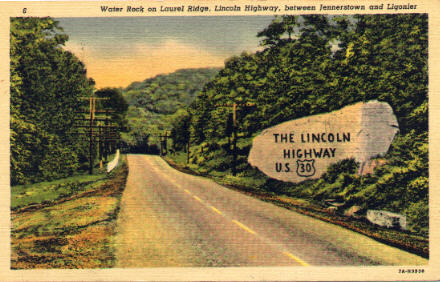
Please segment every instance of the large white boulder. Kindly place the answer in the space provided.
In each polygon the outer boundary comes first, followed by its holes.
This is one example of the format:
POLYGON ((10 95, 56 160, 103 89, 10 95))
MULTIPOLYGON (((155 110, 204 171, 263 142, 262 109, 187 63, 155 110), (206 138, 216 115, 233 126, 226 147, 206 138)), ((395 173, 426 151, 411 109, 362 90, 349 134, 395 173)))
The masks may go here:
POLYGON ((248 161, 252 166, 256 167, 271 178, 297 183, 306 180, 320 178, 330 165, 346 158, 353 158, 361 164, 359 173, 362 173, 363 166, 372 158, 385 155, 395 135, 399 130, 397 120, 389 104, 373 100, 366 103, 362 102, 347 106, 339 110, 328 113, 311 116, 285 122, 264 130, 261 134, 254 138, 248 161))

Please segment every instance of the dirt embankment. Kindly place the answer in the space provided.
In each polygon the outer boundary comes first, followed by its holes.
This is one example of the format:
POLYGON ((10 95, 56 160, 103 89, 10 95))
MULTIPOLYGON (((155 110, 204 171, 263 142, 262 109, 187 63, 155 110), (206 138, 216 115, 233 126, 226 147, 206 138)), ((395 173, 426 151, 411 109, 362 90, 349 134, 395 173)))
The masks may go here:
POLYGON ((11 269, 51 268, 105 268, 114 266, 115 261, 112 241, 115 234, 116 218, 119 211, 120 198, 125 186, 128 170, 125 162, 103 182, 92 186, 89 190, 70 196, 59 198, 53 201, 30 205, 21 208, 11 212, 12 223, 11 238, 12 251, 11 258, 11 269))

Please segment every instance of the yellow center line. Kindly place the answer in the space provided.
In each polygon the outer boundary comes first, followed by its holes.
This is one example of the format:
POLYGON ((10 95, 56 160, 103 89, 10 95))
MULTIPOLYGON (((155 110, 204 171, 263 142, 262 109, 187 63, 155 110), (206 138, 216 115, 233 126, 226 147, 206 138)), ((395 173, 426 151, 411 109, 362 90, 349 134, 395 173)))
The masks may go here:
POLYGON ((168 180, 169 182, 174 184, 174 185, 179 187, 180 186, 175 180, 169 179, 168 180))
POLYGON ((202 200, 198 197, 194 195, 193 198, 200 202, 202 202, 202 200))
POLYGON ((210 206, 211 209, 220 215, 223 215, 222 212, 217 209, 213 206, 210 206))
MULTIPOLYGON (((160 174, 165 178, 167 178, 167 182, 168 181, 176 186, 177 188, 182 189, 183 189, 183 186, 175 180, 171 178, 166 175, 161 171, 156 169, 156 172, 160 174)), ((189 191, 186 193, 190 194, 189 191)))
POLYGON ((309 266, 309 264, 308 264, 304 261, 299 258, 288 252, 284 251, 283 254, 297 262, 303 266, 309 266))
POLYGON ((251 229, 245 225, 239 222, 240 221, 232 220, 232 222, 233 222, 246 231, 252 234, 256 235, 256 233, 251 229))
POLYGON ((184 188, 184 192, 185 192, 190 195, 191 195, 191 192, 189 190, 185 189, 184 188))
MULTIPOLYGON (((286 256, 303 266, 309 266, 309 264, 292 254, 286 251, 281 252, 286 256)), ((256 232, 240 222, 236 220, 232 220, 234 223, 244 230, 254 235, 257 235, 256 232)), ((179 188, 184 188, 178 183, 173 179, 169 178, 167 179, 179 188)), ((212 205, 208 206, 214 211, 220 215, 223 215, 223 213, 212 205)), ((152 167, 155 171, 163 176, 165 176, 163 171, 162 171, 156 167, 152 167)), ((198 202, 203 203, 201 199, 193 194, 193 198, 198 201, 198 202)), ((189 190, 185 189, 183 189, 186 194, 192 195, 192 194, 189 190)), ((163 167, 162 164, 159 164, 160 167, 163 167)))

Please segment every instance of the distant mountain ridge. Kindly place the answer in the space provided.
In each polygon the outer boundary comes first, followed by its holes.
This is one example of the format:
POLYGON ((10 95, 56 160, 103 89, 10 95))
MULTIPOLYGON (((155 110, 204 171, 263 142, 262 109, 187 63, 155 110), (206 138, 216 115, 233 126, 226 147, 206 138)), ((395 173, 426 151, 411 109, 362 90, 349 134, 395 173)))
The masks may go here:
MULTIPOLYGON (((155 135, 171 129, 170 122, 174 113, 176 113, 178 109, 185 108, 193 102, 197 94, 203 89, 204 85, 213 79, 221 68, 193 68, 189 69, 181 69, 169 74, 161 74, 140 82, 134 82, 121 91, 129 106, 127 118, 129 130, 122 137, 124 142, 135 151, 142 151, 146 150, 149 136, 155 135)), ((150 138, 150 142, 155 142, 154 138, 150 138)))

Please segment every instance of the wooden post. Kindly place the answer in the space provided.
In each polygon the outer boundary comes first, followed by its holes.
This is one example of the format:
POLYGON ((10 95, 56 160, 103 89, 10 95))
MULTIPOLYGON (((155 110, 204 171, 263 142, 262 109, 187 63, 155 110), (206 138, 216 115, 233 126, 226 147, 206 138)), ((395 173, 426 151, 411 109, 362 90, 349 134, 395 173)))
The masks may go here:
POLYGON ((235 128, 236 124, 236 114, 237 104, 235 103, 232 104, 233 112, 233 125, 235 128))
POLYGON ((190 152, 190 139, 188 139, 187 148, 187 164, 189 164, 190 152))
POLYGON ((168 152, 167 147, 167 133, 165 130, 165 135, 163 137, 163 143, 164 151, 164 155, 167 155, 168 152))
POLYGON ((233 152, 232 173, 234 177, 236 175, 237 157, 237 115, 236 111, 238 106, 241 107, 252 107, 257 105, 254 103, 246 103, 238 104, 234 102, 233 104, 220 104, 216 106, 227 107, 232 107, 233 123, 233 138, 232 142, 233 148, 233 152))
POLYGON ((94 105, 95 107, 94 99, 93 95, 91 96, 90 97, 90 110, 89 135, 89 174, 93 174, 93 166, 94 162, 93 153, 93 129, 94 123, 93 125, 94 117, 94 109, 95 111, 94 105))
POLYGON ((106 133, 109 128, 107 125, 108 120, 108 116, 104 119, 100 118, 96 118, 96 113, 103 113, 114 112, 110 110, 96 110, 96 100, 107 100, 107 98, 94 97, 94 92, 88 97, 80 97, 80 99, 89 100, 89 111, 84 111, 80 110, 74 112, 82 114, 89 114, 89 118, 80 118, 74 119, 80 121, 84 121, 88 123, 88 125, 86 124, 75 125, 74 127, 82 128, 86 128, 89 130, 85 132, 77 132, 76 134, 80 135, 83 134, 88 135, 89 147, 89 174, 93 174, 94 160, 97 154, 100 162, 100 168, 102 168, 102 160, 103 154, 107 160, 107 155, 108 151, 106 147, 107 139, 106 133), (105 125, 103 128, 102 124, 98 124, 100 121, 105 121, 105 125), (96 132, 94 132, 94 128, 98 128, 96 132), (95 142, 94 138, 99 138, 95 142), (99 145, 95 148, 97 144, 99 145), (95 150, 97 148, 97 152, 95 150))
POLYGON ((103 150, 104 156, 104 161, 107 162, 108 154, 108 150, 109 150, 108 146, 108 142, 107 137, 109 134, 109 130, 108 125, 109 127, 108 120, 108 111, 106 111, 106 115, 104 123, 104 133, 103 131, 104 137, 104 146, 103 150))
POLYGON ((104 137, 103 134, 103 130, 102 125, 98 123, 99 124, 98 129, 98 139, 99 137, 98 149, 99 167, 101 170, 103 167, 103 141, 104 137))
POLYGON ((157 135, 159 136, 160 150, 160 156, 166 155, 168 153, 167 148, 167 138, 172 136, 168 135, 167 131, 166 130, 164 135, 157 135))
POLYGON ((232 172, 233 176, 236 176, 237 154, 236 148, 237 142, 237 133, 236 116, 236 112, 237 104, 235 103, 234 102, 232 106, 233 110, 233 159, 232 172))
POLYGON ((159 136, 160 150, 160 156, 164 155, 163 154, 163 147, 162 138, 160 134, 159 136))

